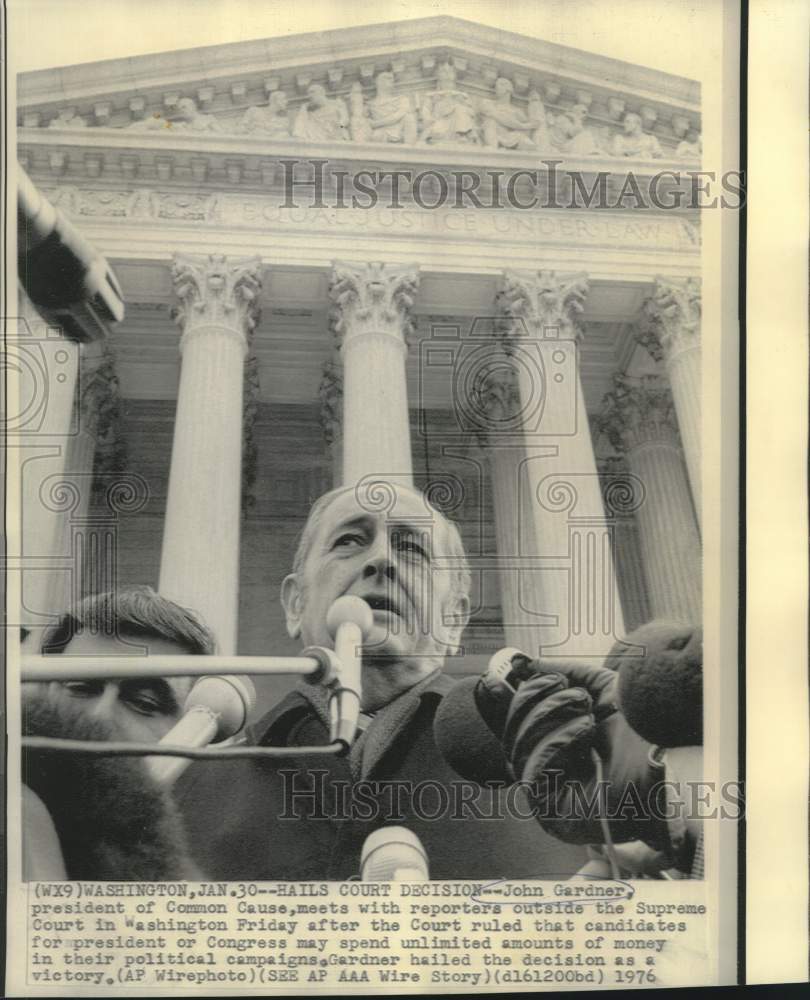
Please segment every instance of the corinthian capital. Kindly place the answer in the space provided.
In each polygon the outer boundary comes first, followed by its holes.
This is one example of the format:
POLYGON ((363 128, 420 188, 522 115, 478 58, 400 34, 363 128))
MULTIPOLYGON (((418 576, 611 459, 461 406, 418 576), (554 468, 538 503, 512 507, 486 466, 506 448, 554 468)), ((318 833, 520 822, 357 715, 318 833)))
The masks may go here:
POLYGON ((525 271, 505 271, 497 301, 501 312, 509 321, 501 328, 506 341, 522 334, 542 338, 559 338, 576 339, 579 334, 579 317, 583 311, 588 288, 588 278, 584 273, 562 275, 548 269, 535 272, 525 271))
MULTIPOLYGON (((653 325, 653 336, 657 338, 667 359, 682 351, 699 345, 701 318, 701 283, 699 279, 689 278, 679 281, 658 276, 653 294, 646 302, 644 308, 653 325)), ((654 356, 656 352, 648 334, 640 340, 650 349, 654 356)))
POLYGON ((656 375, 631 378, 622 374, 614 374, 613 387, 604 398, 601 411, 597 418, 597 424, 600 431, 605 434, 616 451, 621 454, 647 443, 678 443, 678 428, 671 391, 666 383, 656 375))
POLYGON ((233 258, 218 254, 195 256, 175 254, 172 265, 172 277, 179 304, 173 312, 174 320, 183 328, 185 337, 199 329, 221 328, 239 336, 247 348, 247 340, 259 317, 258 298, 261 287, 261 261, 259 257, 233 258))
POLYGON ((387 333, 400 339, 406 344, 412 328, 411 311, 419 284, 418 266, 375 263, 357 263, 335 262, 329 291, 333 306, 332 325, 337 337, 345 344, 347 338, 367 333, 387 333))

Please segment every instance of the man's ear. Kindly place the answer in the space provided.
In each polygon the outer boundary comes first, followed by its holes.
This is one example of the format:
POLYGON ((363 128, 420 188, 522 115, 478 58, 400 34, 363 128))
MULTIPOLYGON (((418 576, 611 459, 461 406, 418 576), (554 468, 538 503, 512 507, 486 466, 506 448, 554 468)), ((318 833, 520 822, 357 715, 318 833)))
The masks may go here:
POLYGON ((447 624, 447 643, 452 646, 453 652, 457 652, 460 645, 461 637, 469 621, 470 613, 470 602, 467 595, 458 595, 449 601, 445 613, 447 624))
POLYGON ((295 573, 286 576, 282 582, 281 593, 281 602, 285 611, 287 630, 290 638, 298 638, 301 634, 301 621, 303 609, 303 594, 295 573))

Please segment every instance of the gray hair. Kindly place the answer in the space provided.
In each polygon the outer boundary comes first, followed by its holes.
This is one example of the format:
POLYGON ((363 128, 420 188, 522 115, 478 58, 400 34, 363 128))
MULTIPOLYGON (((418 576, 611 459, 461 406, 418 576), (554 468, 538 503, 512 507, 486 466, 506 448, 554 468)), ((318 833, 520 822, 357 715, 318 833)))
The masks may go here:
POLYGON ((149 586, 133 586, 119 590, 89 596, 64 613, 56 624, 45 631, 40 646, 42 654, 61 654, 74 637, 81 632, 109 636, 121 635, 131 638, 159 638, 176 644, 192 655, 209 655, 215 651, 216 643, 212 633, 193 612, 162 596, 149 586))
MULTIPOLYGON (((457 525, 438 510, 422 495, 425 505, 446 528, 448 543, 448 555, 453 561, 451 584, 451 593, 454 598, 468 598, 471 586, 471 576, 464 548, 457 525)), ((324 494, 313 503, 298 542, 293 563, 293 571, 300 579, 318 527, 329 507, 340 496, 355 489, 344 485, 331 490, 324 494)), ((414 488, 413 492, 420 496, 420 491, 414 488)))

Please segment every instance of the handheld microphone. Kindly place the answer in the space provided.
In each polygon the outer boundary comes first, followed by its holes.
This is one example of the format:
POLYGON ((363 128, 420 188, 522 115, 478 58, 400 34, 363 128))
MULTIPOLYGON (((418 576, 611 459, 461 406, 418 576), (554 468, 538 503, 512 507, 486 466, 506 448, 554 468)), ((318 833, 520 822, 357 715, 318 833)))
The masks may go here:
POLYGON ((391 881, 406 882, 429 881, 429 871, 427 855, 418 837, 409 830, 401 826, 388 826, 376 830, 366 838, 361 851, 361 882, 386 882, 391 881))
POLYGON ((355 737, 360 709, 362 664, 361 649, 364 637, 373 628, 373 614, 368 604, 358 596, 346 595, 337 599, 330 607, 327 616, 326 625, 335 642, 335 652, 340 663, 340 674, 333 686, 329 703, 330 723, 330 738, 332 742, 342 742, 348 751, 355 737))
POLYGON ((646 641, 645 656, 623 659, 618 667, 617 702, 629 725, 646 741, 663 748, 672 748, 702 745, 703 739, 702 629, 683 626, 651 635, 646 641))
MULTIPOLYGON (((213 742, 218 742, 228 739, 241 731, 256 703, 255 687, 249 677, 236 675, 205 676, 195 683, 186 699, 183 716, 171 730, 161 739, 160 743, 190 747, 201 747, 213 742)), ((146 763, 151 775, 159 785, 170 786, 191 763, 190 758, 162 757, 148 757, 146 763)))
POLYGON ((519 650, 507 647, 494 654, 490 660, 486 672, 480 677, 465 678, 457 682, 440 703, 434 721, 434 736, 438 748, 449 765, 463 777, 479 783, 513 781, 501 742, 505 723, 512 697, 522 681, 531 676, 531 659, 519 650))

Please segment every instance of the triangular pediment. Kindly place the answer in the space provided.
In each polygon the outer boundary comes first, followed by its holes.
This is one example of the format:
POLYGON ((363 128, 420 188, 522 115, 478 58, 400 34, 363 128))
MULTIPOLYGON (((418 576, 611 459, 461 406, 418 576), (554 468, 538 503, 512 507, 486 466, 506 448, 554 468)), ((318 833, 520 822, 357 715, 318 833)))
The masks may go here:
POLYGON ((18 81, 19 124, 26 130, 57 129, 62 134, 100 128, 136 134, 187 135, 216 144, 238 134, 267 140, 409 146, 466 146, 576 156, 632 156, 639 159, 696 159, 700 126, 699 85, 694 81, 459 19, 444 16, 403 22, 365 26, 135 57, 22 74, 18 81), (627 114, 638 120, 626 139, 627 114), (380 96, 380 74, 387 77, 380 96))

